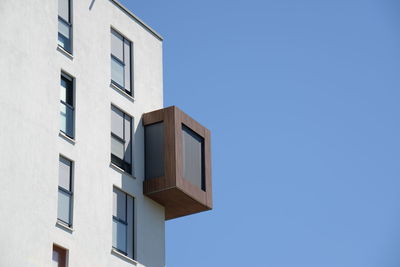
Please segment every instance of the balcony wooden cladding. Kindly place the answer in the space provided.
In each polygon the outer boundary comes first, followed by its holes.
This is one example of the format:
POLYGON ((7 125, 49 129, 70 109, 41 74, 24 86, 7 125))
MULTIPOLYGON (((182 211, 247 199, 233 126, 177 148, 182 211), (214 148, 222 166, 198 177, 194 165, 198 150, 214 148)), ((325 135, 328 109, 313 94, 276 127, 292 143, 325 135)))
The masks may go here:
POLYGON ((144 114, 142 122, 144 127, 156 124, 162 122, 163 124, 163 142, 163 167, 162 176, 151 178, 147 177, 144 181, 143 190, 144 194, 165 207, 165 219, 168 220, 212 209, 211 159, 210 138, 210 131, 194 120, 175 106, 169 107, 144 114), (187 127, 192 131, 203 139, 202 160, 202 171, 205 186, 204 190, 189 181, 183 177, 183 143, 182 139, 183 131, 182 129, 183 125, 187 127))

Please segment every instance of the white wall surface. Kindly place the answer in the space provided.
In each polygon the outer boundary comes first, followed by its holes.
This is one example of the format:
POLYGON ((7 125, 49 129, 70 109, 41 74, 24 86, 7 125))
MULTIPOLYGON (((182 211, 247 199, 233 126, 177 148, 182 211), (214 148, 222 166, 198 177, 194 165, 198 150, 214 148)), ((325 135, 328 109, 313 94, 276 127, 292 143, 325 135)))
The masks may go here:
POLYGON ((51 266, 52 244, 56 243, 69 249, 69 267, 135 266, 111 253, 112 239, 112 187, 116 186, 135 197, 135 250, 138 262, 149 267, 165 267, 164 228, 164 208, 141 194, 144 175, 144 153, 143 130, 140 119, 143 113, 163 107, 162 68, 162 42, 109 0, 73 0, 73 60, 57 50, 57 0, 0 0, 0 26, 2 30, 0 37, 0 247, 0 267, 10 267, 51 266), (117 171, 110 166, 110 113, 111 103, 130 114, 134 119, 133 167, 134 175, 130 176, 117 171), (110 29, 111 25, 133 42, 134 100, 110 87, 110 29), (74 188, 73 233, 57 228, 58 159, 61 154, 74 161, 74 188), (59 87, 61 69, 76 78, 75 110, 75 145, 59 136, 59 87))

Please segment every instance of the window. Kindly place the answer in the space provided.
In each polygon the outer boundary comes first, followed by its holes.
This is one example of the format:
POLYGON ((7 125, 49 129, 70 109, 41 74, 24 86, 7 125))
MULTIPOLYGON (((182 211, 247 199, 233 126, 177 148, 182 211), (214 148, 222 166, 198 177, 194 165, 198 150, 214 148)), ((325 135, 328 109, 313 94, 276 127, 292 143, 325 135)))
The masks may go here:
POLYGON ((58 45, 68 52, 72 54, 72 34, 71 13, 71 0, 58 0, 58 45))
POLYGON ((59 246, 53 244, 52 263, 52 267, 67 267, 67 250, 59 246))
POLYGON ((131 49, 132 43, 120 34, 115 31, 116 30, 111 29, 111 83, 116 86, 130 95, 132 95, 132 87, 131 70, 132 66, 131 61, 131 49))
POLYGON ((196 133, 189 128, 182 124, 182 142, 183 164, 183 177, 195 185, 196 185, 204 191, 205 191, 204 166, 204 139, 196 133))
POLYGON ((70 77, 62 73, 61 75, 60 90, 60 131, 69 137, 74 139, 74 101, 73 97, 74 93, 73 86, 73 78, 70 77))
POLYGON ((58 197, 58 216, 57 214, 58 221, 70 227, 72 226, 72 207, 73 197, 72 186, 73 188, 72 181, 72 171, 73 165, 71 161, 61 156, 60 155, 59 162, 59 174, 58 197))
POLYGON ((133 259, 134 257, 134 217, 134 201, 133 197, 114 187, 113 192, 113 216, 112 220, 113 226, 113 230, 112 247, 119 252, 133 259))
POLYGON ((131 174, 132 172, 132 118, 117 108, 113 106, 111 108, 111 159, 112 163, 116 165, 125 171, 131 174))
POLYGON ((164 146, 165 148, 164 139, 164 122, 158 122, 145 126, 145 178, 147 179, 158 178, 164 176, 164 169, 165 165, 164 156, 164 146))

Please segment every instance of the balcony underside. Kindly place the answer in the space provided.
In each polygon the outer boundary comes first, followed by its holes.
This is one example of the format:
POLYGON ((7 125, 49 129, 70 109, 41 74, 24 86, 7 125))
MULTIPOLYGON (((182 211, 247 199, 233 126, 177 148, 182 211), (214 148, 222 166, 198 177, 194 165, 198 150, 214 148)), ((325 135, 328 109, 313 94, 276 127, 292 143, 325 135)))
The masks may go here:
POLYGON ((165 207, 165 220, 168 220, 204 211, 211 210, 211 208, 204 205, 199 202, 199 201, 192 198, 186 193, 180 189, 176 187, 171 188, 162 190, 162 191, 155 192, 145 195, 165 207))

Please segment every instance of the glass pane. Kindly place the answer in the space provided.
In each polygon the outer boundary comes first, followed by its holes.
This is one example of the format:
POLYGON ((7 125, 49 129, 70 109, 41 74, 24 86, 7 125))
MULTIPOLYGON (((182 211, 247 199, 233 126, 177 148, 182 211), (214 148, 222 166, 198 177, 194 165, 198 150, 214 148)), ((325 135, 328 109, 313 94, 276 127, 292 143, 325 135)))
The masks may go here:
POLYGON ((58 15, 64 19, 65 20, 69 22, 69 0, 58 0, 58 15))
POLYGON ((60 190, 59 189, 58 200, 58 219, 59 219, 64 222, 69 224, 71 223, 70 218, 70 213, 71 197, 70 195, 60 190))
POLYGON ((60 130, 70 137, 73 137, 73 130, 74 132, 73 125, 73 109, 69 107, 62 103, 60 103, 60 130))
POLYGON ((156 178, 164 175, 164 126, 163 122, 159 122, 161 123, 156 123, 145 127, 145 171, 146 179, 156 178))
POLYGON ((114 58, 111 58, 111 76, 112 80, 122 87, 124 87, 125 86, 124 81, 124 65, 118 61, 114 58))
POLYGON ((113 219, 113 247, 117 249, 126 253, 126 225, 113 219))
POLYGON ((124 137, 125 143, 125 153, 124 158, 123 158, 126 162, 131 163, 132 152, 131 147, 132 147, 131 136, 131 132, 132 118, 126 115, 124 117, 125 129, 125 133, 124 137))
POLYGON ((118 218, 124 221, 126 220, 126 194, 120 190, 116 188, 113 189, 114 197, 113 195, 114 206, 113 215, 118 218))
POLYGON ((188 180, 195 185, 196 185, 204 190, 203 171, 203 138, 188 128, 184 126, 182 128, 183 138, 182 142, 183 156, 183 170, 184 178, 188 180))
POLYGON ((123 160, 124 158, 124 143, 120 141, 113 137, 111 137, 111 153, 119 158, 123 160))
POLYGON ((128 89, 126 90, 131 91, 131 50, 131 42, 127 40, 124 40, 124 54, 125 72, 125 89, 128 89))
POLYGON ((65 158, 60 157, 59 162, 59 186, 60 186, 69 191, 71 191, 70 179, 71 171, 71 165, 72 165, 70 161, 65 159, 65 158))
POLYGON ((60 100, 61 100, 70 105, 73 106, 73 83, 71 78, 71 80, 67 78, 62 75, 61 77, 60 86, 61 84, 60 91, 60 100))
POLYGON ((124 138, 124 134, 123 130, 124 124, 124 118, 123 120, 124 115, 125 114, 118 109, 113 106, 111 108, 111 129, 112 133, 113 133, 122 139, 124 138))
POLYGON ((58 37, 58 44, 66 50, 70 52, 71 50, 70 30, 70 26, 61 20, 59 18, 58 29, 59 32, 58 37))
POLYGON ((123 62, 124 62, 123 51, 123 37, 119 34, 113 30, 111 30, 111 51, 112 55, 113 55, 123 62))
POLYGON ((67 84, 65 80, 61 79, 60 94, 60 100, 61 100, 65 102, 67 102, 67 84))
POLYGON ((114 218, 113 220, 112 227, 112 246, 115 248, 117 248, 117 220, 116 222, 114 218))
POLYGON ((134 258, 134 238, 133 240, 134 234, 134 226, 133 228, 134 222, 134 200, 131 196, 127 195, 127 256, 131 258, 134 258))
POLYGON ((52 259, 52 267, 58 267, 59 265, 60 256, 58 251, 53 250, 52 259))
POLYGON ((66 38, 66 37, 59 33, 58 36, 58 45, 63 48, 67 51, 71 53, 71 46, 70 39, 66 38))
POLYGON ((61 104, 60 109, 60 130, 64 132, 64 133, 66 132, 67 124, 67 110, 65 105, 61 103, 59 104, 61 104))
POLYGON ((69 39, 70 35, 70 25, 69 25, 63 21, 59 19, 58 21, 60 22, 58 24, 59 28, 58 26, 59 33, 63 35, 64 36, 69 39))

